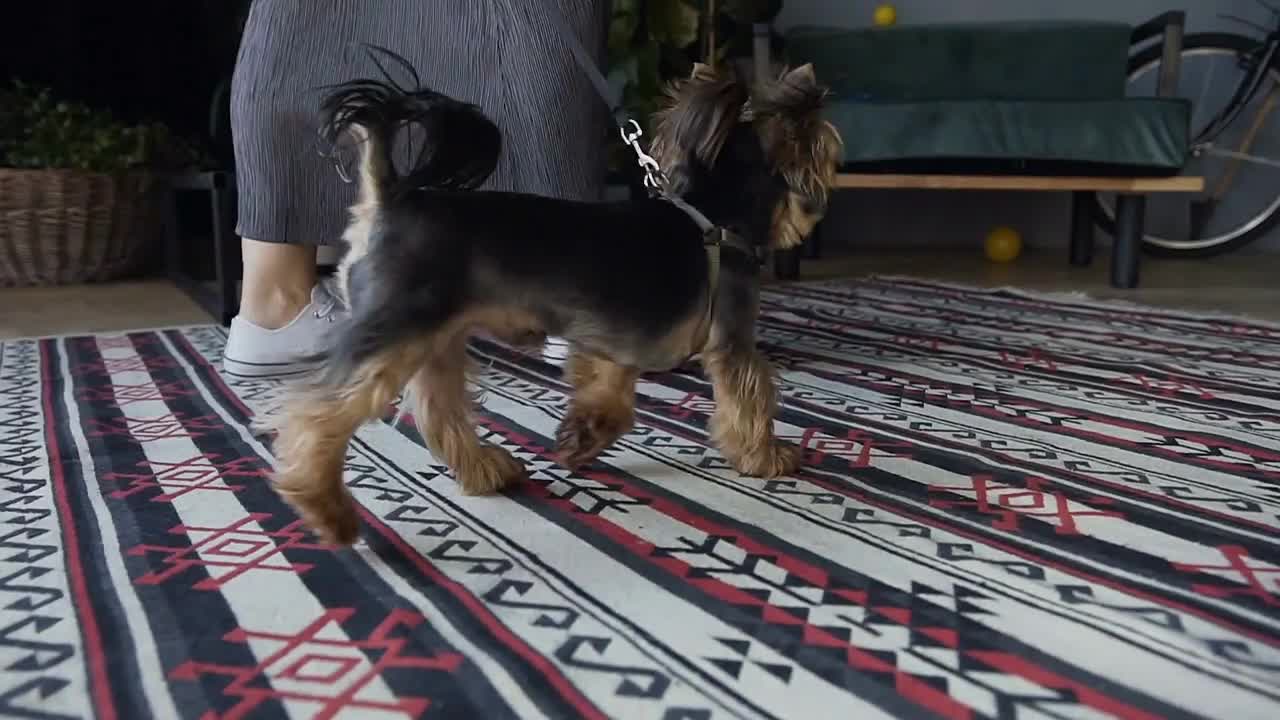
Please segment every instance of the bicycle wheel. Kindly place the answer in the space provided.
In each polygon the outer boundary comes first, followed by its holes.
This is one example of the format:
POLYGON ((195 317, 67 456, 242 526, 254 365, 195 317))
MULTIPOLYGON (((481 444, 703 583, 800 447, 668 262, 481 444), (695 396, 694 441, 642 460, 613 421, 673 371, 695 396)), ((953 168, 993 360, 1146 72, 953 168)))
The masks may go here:
MULTIPOLYGON (((1148 196, 1143 250, 1150 254, 1168 257, 1208 257, 1233 251, 1257 239, 1280 222, 1280 70, 1269 68, 1261 86, 1240 114, 1213 140, 1211 148, 1192 156, 1184 173, 1205 177, 1205 190, 1198 195, 1173 193, 1148 196)), ((1177 96, 1191 100, 1191 138, 1195 138, 1228 104, 1248 72, 1244 60, 1260 47, 1257 39, 1228 33, 1202 33, 1185 36, 1177 96)), ((1154 96, 1162 48, 1156 44, 1131 57, 1129 69, 1130 94, 1154 96)), ((1099 193, 1097 197, 1097 222, 1106 232, 1114 234, 1114 195, 1099 193)))

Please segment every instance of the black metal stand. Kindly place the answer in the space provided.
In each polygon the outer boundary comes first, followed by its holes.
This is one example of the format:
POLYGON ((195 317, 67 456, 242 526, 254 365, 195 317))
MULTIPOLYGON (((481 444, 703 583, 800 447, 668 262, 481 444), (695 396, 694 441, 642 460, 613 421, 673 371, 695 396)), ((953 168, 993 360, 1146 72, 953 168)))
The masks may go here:
POLYGON ((802 245, 803 257, 807 259, 817 259, 821 257, 821 250, 823 235, 824 221, 819 221, 812 230, 809 236, 806 237, 802 245))
POLYGON ((235 235, 237 203, 237 191, 234 173, 226 171, 198 171, 168 176, 169 201, 167 207, 165 242, 165 257, 166 273, 171 281, 189 295, 223 325, 227 326, 238 311, 239 299, 238 285, 241 274, 241 259, 240 246, 235 235), (178 193, 184 191, 202 191, 208 193, 212 218, 212 224, 215 276, 212 290, 198 278, 192 276, 181 262, 181 237, 176 208, 178 193))
POLYGON ((1070 264, 1077 266, 1089 266, 1093 259, 1095 239, 1094 216, 1094 193, 1090 191, 1077 191, 1072 193, 1072 215, 1070 231, 1070 264))
POLYGON ((1121 194, 1116 197, 1116 225, 1112 255, 1111 281, 1112 287, 1130 289, 1138 286, 1139 270, 1139 260, 1144 229, 1144 218, 1146 199, 1143 195, 1121 194))
POLYGON ((821 257, 822 238, 825 221, 820 221, 812 230, 799 247, 784 251, 774 251, 775 277, 781 280, 797 280, 800 275, 800 259, 817 259, 821 257))
POLYGON ((800 272, 801 248, 793 248, 785 250, 774 251, 774 263, 775 277, 780 280, 795 280, 799 278, 800 272))

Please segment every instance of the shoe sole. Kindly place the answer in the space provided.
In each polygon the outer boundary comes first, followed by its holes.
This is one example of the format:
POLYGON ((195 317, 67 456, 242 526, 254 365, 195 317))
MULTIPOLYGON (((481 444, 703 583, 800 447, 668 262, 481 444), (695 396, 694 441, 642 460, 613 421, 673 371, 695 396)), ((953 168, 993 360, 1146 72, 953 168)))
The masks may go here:
POLYGON ((301 375, 316 369, 320 365, 294 362, 267 363, 242 361, 223 356, 223 370, 224 374, 234 377, 246 379, 261 379, 286 378, 301 375))

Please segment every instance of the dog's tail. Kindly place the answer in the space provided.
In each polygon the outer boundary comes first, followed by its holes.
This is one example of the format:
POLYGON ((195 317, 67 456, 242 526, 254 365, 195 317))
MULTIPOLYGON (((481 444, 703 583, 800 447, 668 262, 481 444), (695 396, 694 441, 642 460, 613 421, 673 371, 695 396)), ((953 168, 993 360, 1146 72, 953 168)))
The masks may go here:
POLYGON ((503 140, 497 126, 474 105, 456 100, 433 90, 420 87, 416 73, 407 62, 390 52, 379 48, 382 52, 403 65, 413 77, 415 88, 406 88, 392 80, 375 56, 374 61, 383 72, 385 80, 357 79, 333 86, 322 102, 322 136, 333 147, 348 132, 362 144, 359 162, 359 184, 362 200, 380 203, 384 198, 421 188, 454 189, 474 189, 484 183, 495 170, 503 140), (392 150, 398 140, 403 140, 409 152, 409 163, 402 173, 396 168, 392 150), (411 132, 414 125, 421 131, 420 140, 411 132), (403 130, 411 131, 407 137, 399 138, 403 130))

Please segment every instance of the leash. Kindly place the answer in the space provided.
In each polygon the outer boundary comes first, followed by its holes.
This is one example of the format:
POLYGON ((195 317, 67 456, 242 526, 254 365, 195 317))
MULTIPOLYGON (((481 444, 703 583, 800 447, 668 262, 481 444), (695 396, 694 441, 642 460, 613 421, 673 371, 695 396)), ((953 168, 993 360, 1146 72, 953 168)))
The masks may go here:
POLYGON ((763 262, 759 250, 735 234, 711 222, 704 214, 669 190, 669 180, 656 160, 643 149, 640 140, 644 133, 639 123, 626 115, 621 106, 621 91, 615 96, 606 79, 569 24, 561 9, 554 3, 547 14, 565 39, 576 63, 592 84, 600 98, 608 108, 625 144, 635 153, 638 165, 644 173, 644 184, 651 196, 656 196, 683 211, 701 230, 709 264, 708 277, 708 299, 703 325, 709 336, 716 303, 721 262, 721 248, 728 247, 753 259, 759 267, 763 262))
POLYGON ((710 236, 720 230, 702 213, 669 191, 669 181, 656 160, 644 150, 640 143, 643 131, 640 125, 632 118, 627 117, 621 106, 621 92, 614 94, 607 80, 570 25, 558 3, 552 3, 548 15, 564 38, 577 65, 594 87, 598 95, 608 108, 622 139, 635 153, 638 165, 644 173, 644 184, 651 194, 655 194, 684 211, 697 225, 704 235, 710 236))

